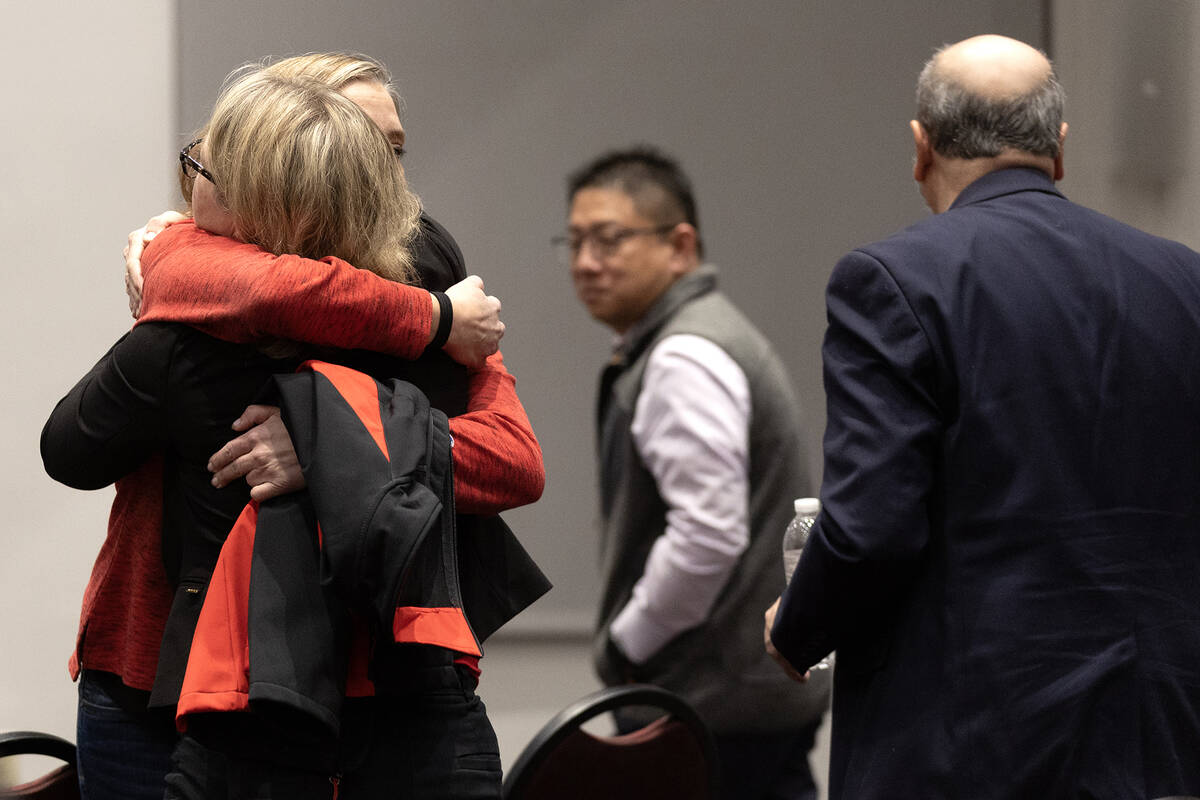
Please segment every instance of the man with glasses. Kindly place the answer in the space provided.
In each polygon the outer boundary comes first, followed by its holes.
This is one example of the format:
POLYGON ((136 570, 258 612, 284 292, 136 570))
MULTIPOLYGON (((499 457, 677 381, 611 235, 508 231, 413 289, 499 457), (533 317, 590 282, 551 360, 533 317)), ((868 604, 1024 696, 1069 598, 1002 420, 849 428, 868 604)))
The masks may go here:
POLYGON ((716 287, 716 268, 701 262, 703 251, 690 182, 674 161, 652 150, 638 149, 604 155, 569 178, 568 232, 558 240, 580 299, 594 318, 612 328, 620 338, 601 380, 597 415, 604 587, 595 650, 596 668, 606 685, 645 681, 672 690, 688 701, 712 729, 717 742, 725 798, 816 798, 807 758, 830 691, 825 675, 797 687, 762 654, 759 615, 782 587, 781 536, 792 515, 792 498, 811 493, 796 400, 785 369, 767 341, 716 287))

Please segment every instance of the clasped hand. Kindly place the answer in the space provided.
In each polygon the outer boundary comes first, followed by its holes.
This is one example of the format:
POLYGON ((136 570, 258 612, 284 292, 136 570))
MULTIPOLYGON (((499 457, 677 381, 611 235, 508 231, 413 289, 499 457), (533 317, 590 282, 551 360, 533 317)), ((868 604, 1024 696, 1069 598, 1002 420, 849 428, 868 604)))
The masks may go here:
POLYGON ((251 489, 250 497, 256 501, 262 501, 305 488, 306 484, 291 438, 282 421, 279 407, 252 404, 233 424, 234 431, 244 431, 241 435, 229 442, 210 458, 207 467, 214 475, 211 483, 219 489, 244 476, 251 489))

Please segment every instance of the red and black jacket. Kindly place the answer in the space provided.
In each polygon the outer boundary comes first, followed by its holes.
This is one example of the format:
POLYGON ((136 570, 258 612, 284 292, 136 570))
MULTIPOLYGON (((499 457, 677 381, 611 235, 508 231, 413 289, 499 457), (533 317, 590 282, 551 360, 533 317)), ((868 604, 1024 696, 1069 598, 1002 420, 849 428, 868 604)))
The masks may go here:
MULTIPOLYGON (((300 373, 277 376, 282 412, 307 481, 306 491, 247 506, 226 541, 213 573, 196 626, 178 708, 179 719, 200 712, 252 710, 305 717, 336 735, 343 697, 364 691, 361 673, 350 665, 356 628, 364 624, 372 653, 391 646, 435 646, 478 657, 482 651, 463 610, 453 507, 451 440, 446 419, 415 386, 395 379, 385 384, 350 368, 310 361, 300 373)), ((377 687, 400 677, 380 673, 368 665, 369 678, 377 687)))

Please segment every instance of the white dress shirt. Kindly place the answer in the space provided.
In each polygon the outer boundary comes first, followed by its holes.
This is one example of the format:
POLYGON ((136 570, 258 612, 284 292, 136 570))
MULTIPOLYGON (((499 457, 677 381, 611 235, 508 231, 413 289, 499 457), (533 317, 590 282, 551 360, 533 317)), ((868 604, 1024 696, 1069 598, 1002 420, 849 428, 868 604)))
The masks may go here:
POLYGON ((661 339, 649 356, 631 427, 638 453, 654 477, 660 494, 668 507, 665 532, 653 544, 644 573, 634 586, 632 598, 611 623, 610 636, 633 663, 643 663, 675 636, 703 622, 748 542, 748 467, 750 396, 746 375, 727 353, 705 337, 680 333, 661 339))

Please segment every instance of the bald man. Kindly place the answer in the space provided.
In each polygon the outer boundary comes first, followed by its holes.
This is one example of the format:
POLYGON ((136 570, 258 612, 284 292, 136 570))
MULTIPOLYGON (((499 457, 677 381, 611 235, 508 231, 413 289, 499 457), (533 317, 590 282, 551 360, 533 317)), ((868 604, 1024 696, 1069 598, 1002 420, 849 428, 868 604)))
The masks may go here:
POLYGON ((828 408, 821 515, 789 587, 767 615, 768 649, 795 677, 836 648, 830 798, 875 798, 1156 798, 1200 794, 1200 254, 1070 203, 1054 186, 1063 173, 1063 95, 1047 59, 1033 48, 1002 36, 980 36, 943 48, 918 78, 914 177, 935 216, 841 259, 827 290, 829 327, 823 349, 828 408))

